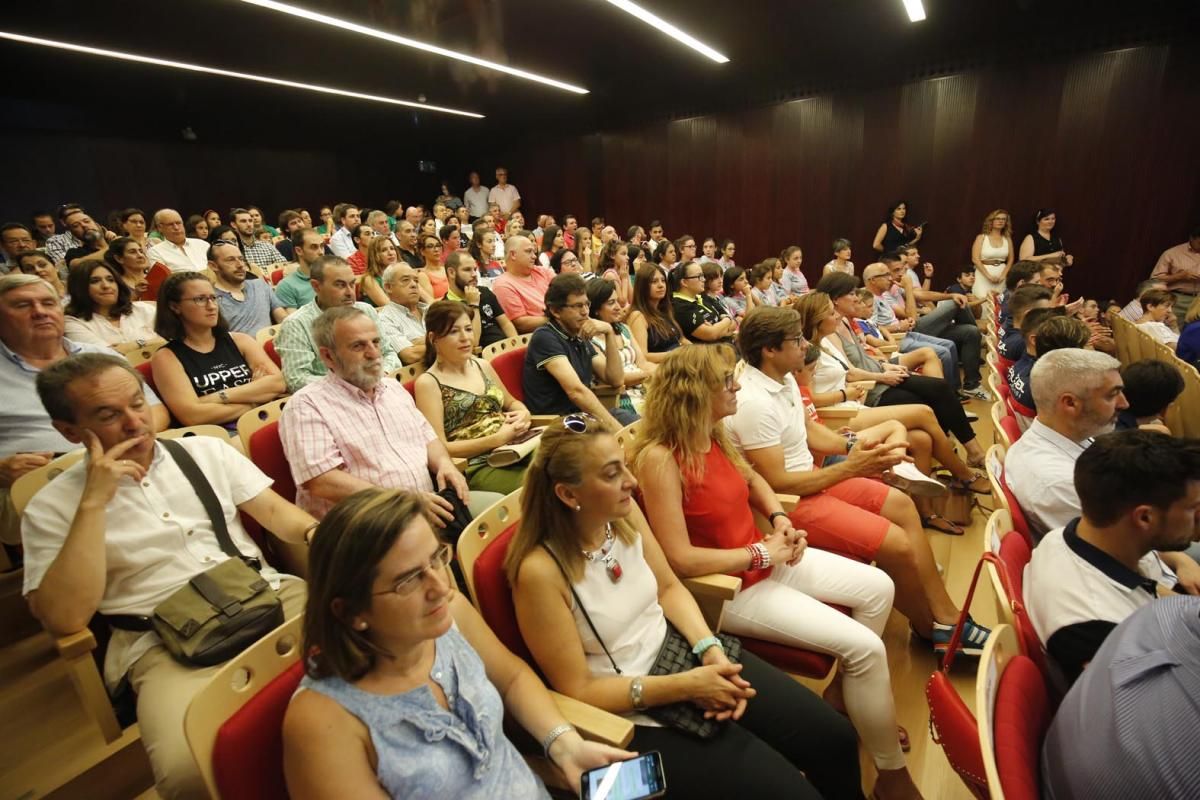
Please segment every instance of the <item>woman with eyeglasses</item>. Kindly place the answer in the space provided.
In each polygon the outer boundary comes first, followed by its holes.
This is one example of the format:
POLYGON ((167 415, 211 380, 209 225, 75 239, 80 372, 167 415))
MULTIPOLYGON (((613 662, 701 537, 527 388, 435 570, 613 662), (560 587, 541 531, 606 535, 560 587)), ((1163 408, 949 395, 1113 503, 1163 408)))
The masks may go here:
POLYGON ((441 258, 442 252, 441 238, 434 234, 424 234, 419 237, 420 241, 420 255, 424 260, 423 268, 419 272, 423 291, 427 292, 436 300, 444 298, 449 287, 448 280, 441 258))
MULTIPOLYGON (((624 389, 618 399, 620 407, 639 414, 645 398, 644 384, 658 365, 648 361, 634 340, 630 329, 620 321, 623 314, 612 283, 604 280, 588 281, 586 292, 590 306, 590 317, 607 323, 612 327, 620 344, 621 359, 624 368, 623 385, 624 389)), ((592 342, 599 354, 606 354, 606 336, 600 335, 592 337, 592 342)))
POLYGON ((471 311, 464 303, 442 300, 431 305, 425 315, 426 332, 424 362, 427 370, 415 380, 414 393, 416 405, 442 440, 452 457, 469 459, 465 472, 471 489, 507 495, 519 488, 529 461, 528 457, 508 466, 492 467, 486 462, 490 453, 526 433, 530 427, 530 414, 525 405, 511 396, 490 364, 472 354, 476 339, 471 311))
POLYGON ((241 414, 286 394, 286 385, 281 372, 254 337, 229 330, 220 312, 213 285, 203 273, 189 271, 174 273, 165 280, 160 290, 155 329, 166 342, 150 359, 156 389, 174 418, 185 425, 216 424, 226 426, 233 434, 241 414))
POLYGON ((129 237, 138 243, 144 251, 148 252, 153 242, 147 234, 147 227, 146 216, 142 210, 135 208, 126 208, 118 213, 116 230, 121 235, 129 237))
POLYGON ((710 282, 719 281, 721 277, 720 268, 710 262, 689 261, 682 264, 668 276, 668 284, 672 291, 673 316, 686 338, 696 343, 709 343, 719 341, 732 341, 736 328, 736 323, 722 307, 718 310, 704 301, 704 295, 710 282), (710 271, 706 274, 705 266, 710 266, 710 271), (715 277, 709 278, 715 270, 715 277))
POLYGON ((303 646, 306 674, 290 702, 283 723, 284 771, 290 796, 304 799, 449 797, 536 799, 549 798, 545 788, 504 732, 505 719, 513 720, 529 733, 577 795, 582 772, 635 754, 585 740, 569 725, 534 672, 503 645, 468 601, 458 593, 448 569, 454 551, 434 535, 423 500, 412 492, 367 489, 342 500, 325 517, 313 536, 303 646))
POLYGON ((881 638, 891 610, 895 590, 891 578, 875 567, 807 545, 804 531, 797 531, 768 483, 746 463, 728 434, 725 421, 737 411, 739 385, 734 373, 738 355, 730 345, 680 350, 665 361, 650 382, 646 410, 630 460, 652 530, 674 572, 684 578, 724 572, 742 580, 741 590, 724 610, 723 629, 732 634, 750 636, 789 646, 829 653, 840 661, 838 675, 825 696, 852 720, 880 775, 872 796, 882 798, 920 797, 907 769, 898 730, 885 648, 881 638), (755 526, 752 509, 772 521, 772 532, 764 537, 755 526), (826 604, 847 606, 848 615, 826 604))
POLYGON ((394 246, 388 237, 377 236, 372 238, 367 248, 366 271, 359 279, 360 294, 377 308, 385 308, 390 301, 383 287, 383 275, 388 266, 396 262, 398 255, 394 246))
POLYGON ((574 252, 566 248, 558 250, 550 259, 549 266, 556 274, 577 274, 589 282, 597 276, 593 274, 584 272, 579 259, 574 252))
POLYGON ((71 300, 65 309, 65 336, 73 341, 116 347, 126 345, 142 347, 161 341, 154 331, 155 304, 133 301, 130 288, 115 267, 103 260, 102 262, 81 264, 71 270, 68 277, 67 287, 71 300))
POLYGON ((37 249, 19 253, 15 258, 17 268, 21 273, 36 275, 51 284, 54 288, 64 306, 69 303, 69 295, 53 262, 43 249, 37 249))
POLYGON ((668 294, 668 280, 661 266, 646 264, 637 271, 634 286, 634 299, 627 318, 627 323, 634 340, 650 362, 661 363, 670 352, 687 342, 679 325, 675 320, 672 301, 668 294))
POLYGON ((573 414, 548 428, 527 475, 521 498, 522 516, 504 561, 523 639, 552 688, 566 695, 630 719, 636 725, 632 749, 661 751, 672 797, 862 798, 856 741, 851 724, 810 691, 743 649, 734 664, 707 624, 694 599, 673 572, 650 527, 633 506, 638 482, 627 468, 620 443, 587 414, 573 414), (722 728, 712 738, 702 739, 676 728, 661 714, 674 704, 694 705, 722 728), (669 636, 693 652, 687 670, 665 674, 649 674, 669 636))

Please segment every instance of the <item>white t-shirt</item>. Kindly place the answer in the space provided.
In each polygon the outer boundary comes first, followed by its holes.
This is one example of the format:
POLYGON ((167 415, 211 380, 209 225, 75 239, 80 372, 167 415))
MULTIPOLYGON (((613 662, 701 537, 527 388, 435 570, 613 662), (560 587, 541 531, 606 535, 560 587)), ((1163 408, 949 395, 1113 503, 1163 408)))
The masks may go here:
POLYGON ((806 472, 814 469, 814 459, 807 445, 806 418, 803 400, 793 376, 789 373, 782 384, 777 382, 755 367, 747 365, 739 380, 742 389, 738 394, 738 408, 736 414, 728 419, 727 424, 735 444, 742 450, 753 450, 782 445, 785 468, 788 472, 806 472))
POLYGON ((503 186, 497 185, 492 187, 488 195, 488 199, 489 203, 497 203, 502 214, 506 216, 510 214, 521 197, 516 186, 511 184, 506 184, 503 186))
MULTIPOLYGON (((105 512, 105 589, 97 610, 106 614, 150 615, 154 609, 195 575, 229 558, 219 546, 208 514, 176 461, 158 444, 149 471, 142 483, 123 477, 105 512)), ((23 594, 35 592, 64 545, 85 485, 87 461, 83 459, 46 485, 30 501, 22 517, 22 539, 25 557, 23 594)), ((240 523, 237 506, 253 498, 271 486, 272 480, 228 443, 214 437, 200 436, 179 439, 208 479, 225 513, 225 521, 232 541, 243 555, 260 559, 264 556, 240 523)), ((158 641, 158 634, 115 630, 109 647, 104 670, 106 684, 113 689, 132 664, 158 641)), ((281 575, 264 562, 260 574, 277 590, 281 575)))
POLYGON ((469 216, 472 218, 480 217, 487 213, 488 208, 489 188, 481 185, 477 188, 468 188, 463 195, 464 203, 467 207, 469 216))

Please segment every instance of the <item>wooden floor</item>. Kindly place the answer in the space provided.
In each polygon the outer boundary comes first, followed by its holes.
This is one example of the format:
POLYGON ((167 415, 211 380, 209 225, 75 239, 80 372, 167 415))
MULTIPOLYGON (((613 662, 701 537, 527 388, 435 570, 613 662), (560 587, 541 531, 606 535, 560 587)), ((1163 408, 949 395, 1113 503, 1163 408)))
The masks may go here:
MULTIPOLYGON (((97 728, 84 717, 67 674, 46 665, 53 661, 49 639, 41 635, 0 651, 0 796, 0 800, 31 800, 35 797, 150 800, 158 796, 150 787, 147 766, 139 745, 121 741, 106 747, 97 728), (107 766, 78 777, 108 755, 107 766)), ((948 764, 940 747, 930 739, 924 685, 938 664, 928 645, 909 638, 907 620, 894 612, 885 632, 899 723, 908 730, 913 747, 908 755, 909 769, 926 799, 969 800, 970 795, 948 764)), ((965 537, 955 537, 929 532, 935 556, 943 568, 950 595, 957 603, 962 600, 983 547, 983 533, 987 512, 978 509, 965 537)), ((985 576, 977 592, 971 613, 980 624, 994 626, 996 619, 995 598, 985 576)), ((953 680, 969 707, 973 708, 976 660, 962 657, 955 664, 953 680)), ((985 447, 993 441, 987 404, 975 400, 969 407, 981 417, 974 427, 985 447)), ((864 790, 868 792, 874 779, 872 765, 863 753, 864 790)), ((815 689, 823 688, 818 682, 803 681, 815 689)), ((983 496, 983 505, 991 506, 991 499, 983 496)))

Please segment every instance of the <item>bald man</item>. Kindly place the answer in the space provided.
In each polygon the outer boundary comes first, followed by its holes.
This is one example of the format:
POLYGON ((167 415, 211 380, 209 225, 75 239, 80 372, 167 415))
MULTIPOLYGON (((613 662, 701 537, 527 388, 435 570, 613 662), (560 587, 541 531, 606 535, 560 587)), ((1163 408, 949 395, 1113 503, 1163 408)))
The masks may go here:
POLYGON ((173 271, 203 271, 207 268, 209 244, 201 239, 187 237, 181 215, 174 209, 162 208, 153 215, 153 223, 158 231, 163 236, 163 240, 151 248, 149 255, 151 263, 158 261, 164 264, 173 271))

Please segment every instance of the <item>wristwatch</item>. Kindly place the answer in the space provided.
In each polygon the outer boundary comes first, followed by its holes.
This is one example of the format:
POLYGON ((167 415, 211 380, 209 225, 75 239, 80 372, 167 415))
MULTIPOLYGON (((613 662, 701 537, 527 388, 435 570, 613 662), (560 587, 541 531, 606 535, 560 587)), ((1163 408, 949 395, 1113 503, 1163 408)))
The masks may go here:
POLYGON ((782 516, 782 517, 790 519, 789 515, 784 511, 780 510, 771 513, 768 518, 768 521, 773 524, 776 517, 782 516))

